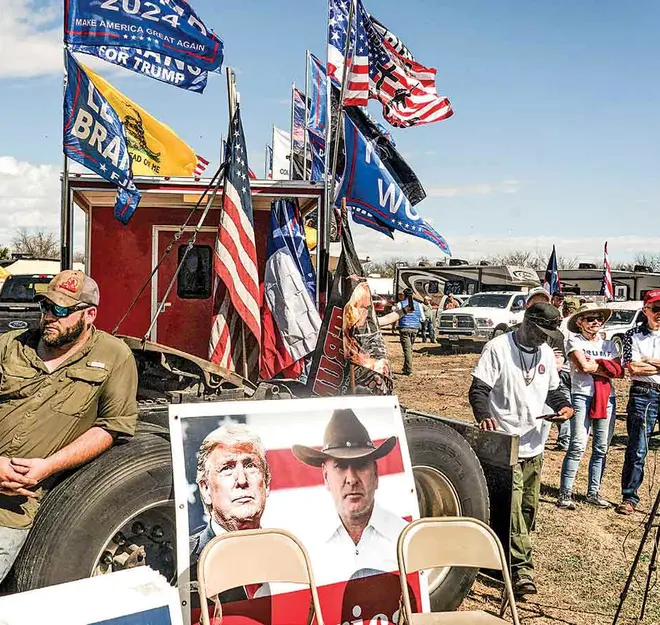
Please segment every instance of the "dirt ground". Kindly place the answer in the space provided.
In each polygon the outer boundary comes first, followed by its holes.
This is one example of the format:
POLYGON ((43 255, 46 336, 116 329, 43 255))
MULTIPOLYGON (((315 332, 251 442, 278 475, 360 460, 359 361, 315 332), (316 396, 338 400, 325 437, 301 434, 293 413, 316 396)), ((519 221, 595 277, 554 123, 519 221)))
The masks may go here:
MULTIPOLYGON (((517 604, 521 621, 527 624, 544 624, 604 625, 612 622, 623 586, 641 538, 647 516, 660 484, 660 474, 656 479, 657 445, 653 440, 646 464, 646 472, 638 511, 633 517, 624 517, 611 510, 596 509, 584 503, 589 454, 582 461, 575 488, 577 511, 560 510, 555 506, 564 452, 554 450, 557 430, 553 426, 545 453, 541 492, 541 504, 534 540, 536 578, 539 594, 517 604)), ((398 338, 388 333, 385 337, 395 376, 395 390, 402 406, 467 421, 473 420, 467 396, 471 378, 471 371, 478 359, 478 354, 443 355, 438 346, 417 342, 414 347, 414 373, 410 376, 401 376, 402 354, 398 338)), ((613 503, 620 501, 620 479, 626 442, 625 412, 628 388, 628 381, 617 381, 617 422, 600 494, 613 503)), ((637 623, 655 530, 649 539, 618 623, 637 623)), ((480 576, 464 605, 469 609, 482 609, 496 612, 501 590, 480 576)), ((644 623, 660 624, 660 587, 657 583, 657 574, 653 573, 644 623)))

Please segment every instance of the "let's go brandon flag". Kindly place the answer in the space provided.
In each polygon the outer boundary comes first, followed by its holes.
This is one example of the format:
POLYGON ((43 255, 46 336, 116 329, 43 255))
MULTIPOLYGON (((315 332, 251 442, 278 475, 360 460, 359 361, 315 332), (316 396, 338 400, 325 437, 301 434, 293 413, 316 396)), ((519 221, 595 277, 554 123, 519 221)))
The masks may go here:
POLYGON ((129 151, 123 125, 119 116, 107 99, 102 95, 70 52, 66 51, 67 81, 63 110, 63 150, 68 157, 84 166, 118 187, 118 191, 114 211, 114 216, 126 225, 140 201, 140 195, 133 181, 129 151))
POLYGON ((197 163, 197 157, 193 149, 177 136, 171 128, 156 119, 145 110, 119 91, 98 74, 85 67, 85 71, 98 90, 114 109, 124 125, 128 147, 132 160, 132 170, 134 175, 166 176, 173 177, 179 176, 188 177, 193 176, 197 163))
POLYGON ((71 45, 121 46, 158 52, 208 71, 215 71, 221 67, 223 60, 223 43, 217 35, 208 29, 186 0, 65 0, 65 25, 64 42, 71 45))

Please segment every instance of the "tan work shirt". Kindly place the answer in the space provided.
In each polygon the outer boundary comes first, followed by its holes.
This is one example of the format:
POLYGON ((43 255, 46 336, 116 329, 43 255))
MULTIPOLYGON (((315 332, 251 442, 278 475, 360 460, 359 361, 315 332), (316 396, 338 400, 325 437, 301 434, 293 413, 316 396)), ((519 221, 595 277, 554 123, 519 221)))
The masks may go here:
MULTIPOLYGON (((137 417, 137 373, 135 361, 131 351, 123 341, 94 328, 90 341, 51 373, 36 352, 39 336, 38 330, 21 330, 0 335, 0 457, 43 458, 48 457, 71 443, 92 427, 99 427, 113 434, 134 435, 137 417)), ((41 499, 47 490, 49 480, 45 480, 36 491, 37 500, 19 496, 0 495, 0 527, 26 528, 32 525, 41 499)))

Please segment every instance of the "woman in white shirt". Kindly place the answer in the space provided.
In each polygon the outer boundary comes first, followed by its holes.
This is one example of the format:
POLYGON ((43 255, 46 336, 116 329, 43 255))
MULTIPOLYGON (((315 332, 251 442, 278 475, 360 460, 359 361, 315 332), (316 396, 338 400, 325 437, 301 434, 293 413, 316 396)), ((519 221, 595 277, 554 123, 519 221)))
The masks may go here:
POLYGON ((589 466, 588 488, 586 502, 604 509, 611 505, 600 496, 599 490, 606 463, 606 455, 613 432, 616 414, 614 388, 595 381, 595 377, 602 381, 614 376, 606 370, 607 365, 599 364, 597 360, 612 361, 613 369, 620 369, 620 354, 612 341, 603 339, 600 333, 602 326, 611 316, 611 311, 594 303, 587 303, 568 319, 567 328, 570 333, 565 346, 571 368, 572 402, 575 414, 571 421, 571 439, 562 466, 559 498, 556 503, 558 507, 571 510, 575 509, 572 492, 577 472, 587 445, 590 429, 592 433, 592 454, 589 466), (593 414, 592 407, 596 399, 596 406, 604 404, 601 414, 593 414), (596 393, 608 392, 609 397, 596 397, 596 393))

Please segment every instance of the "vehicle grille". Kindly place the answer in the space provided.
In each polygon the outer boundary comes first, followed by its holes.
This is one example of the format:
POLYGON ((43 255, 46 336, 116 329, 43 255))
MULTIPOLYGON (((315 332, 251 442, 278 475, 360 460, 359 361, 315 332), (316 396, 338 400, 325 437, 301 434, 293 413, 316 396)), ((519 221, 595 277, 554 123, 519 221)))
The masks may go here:
POLYGON ((442 329, 474 329, 475 325, 473 316, 462 314, 442 314, 440 318, 439 327, 442 329))

